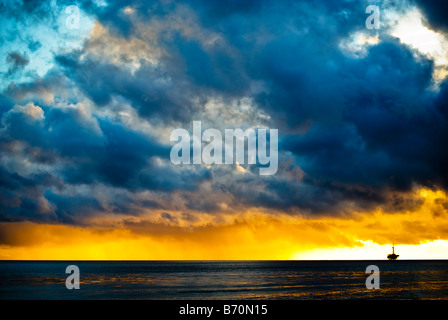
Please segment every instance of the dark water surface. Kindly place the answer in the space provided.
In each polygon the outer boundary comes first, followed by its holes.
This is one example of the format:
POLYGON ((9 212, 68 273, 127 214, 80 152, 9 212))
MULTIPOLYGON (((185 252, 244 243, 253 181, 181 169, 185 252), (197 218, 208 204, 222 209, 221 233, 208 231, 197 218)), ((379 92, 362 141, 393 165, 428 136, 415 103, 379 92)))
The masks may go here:
POLYGON ((200 261, 71 261, 0 261, 0 299, 239 299, 398 299, 448 299, 448 260, 418 260, 408 261, 393 261, 200 261), (69 275, 65 273, 66 266, 74 264, 80 268, 80 290, 66 290, 65 281, 69 275), (365 272, 367 265, 377 265, 380 270, 380 290, 368 290, 364 284, 368 275, 365 272))

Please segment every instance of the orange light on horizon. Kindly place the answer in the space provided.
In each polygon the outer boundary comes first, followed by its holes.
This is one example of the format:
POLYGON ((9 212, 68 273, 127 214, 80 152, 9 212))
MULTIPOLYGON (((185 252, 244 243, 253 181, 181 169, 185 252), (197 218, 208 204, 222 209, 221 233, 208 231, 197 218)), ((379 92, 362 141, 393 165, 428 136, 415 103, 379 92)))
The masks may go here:
POLYGON ((142 222, 114 228, 42 224, 27 222, 6 222, 0 223, 1 242, 0 247, 0 259, 7 260, 288 260, 292 259, 307 260, 386 259, 393 241, 400 259, 448 259, 448 214, 446 209, 447 197, 444 192, 425 189, 415 191, 415 197, 422 200, 421 206, 415 210, 392 213, 386 213, 379 209, 369 213, 356 213, 343 217, 301 217, 283 214, 271 215, 251 212, 241 216, 231 224, 209 224, 195 227, 173 226, 142 222))

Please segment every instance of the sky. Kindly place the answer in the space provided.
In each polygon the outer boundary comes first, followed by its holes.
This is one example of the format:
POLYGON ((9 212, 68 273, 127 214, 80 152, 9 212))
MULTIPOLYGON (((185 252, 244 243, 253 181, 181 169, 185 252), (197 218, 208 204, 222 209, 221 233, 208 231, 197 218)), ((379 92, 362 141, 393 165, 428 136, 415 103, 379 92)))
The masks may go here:
POLYGON ((0 259, 121 260, 279 260, 385 259, 393 244, 401 259, 448 259, 448 18, 448 5, 442 1, 404 0, 363 1, 356 0, 296 1, 259 0, 119 1, 1 1, 0 13, 0 259), (170 132, 181 127, 192 133, 192 121, 201 121, 203 129, 278 129, 278 171, 272 175, 259 175, 259 163, 176 165, 170 161, 170 132), (366 28, 367 7, 374 4, 379 10, 379 28, 366 28))

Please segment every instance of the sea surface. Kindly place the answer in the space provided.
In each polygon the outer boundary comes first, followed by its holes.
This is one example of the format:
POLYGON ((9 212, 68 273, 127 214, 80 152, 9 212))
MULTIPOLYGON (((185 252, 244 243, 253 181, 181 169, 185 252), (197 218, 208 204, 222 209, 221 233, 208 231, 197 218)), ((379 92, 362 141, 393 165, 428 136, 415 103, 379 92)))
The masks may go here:
POLYGON ((311 299, 315 300, 388 299, 448 299, 448 260, 407 260, 388 261, 383 261, 137 261, 0 261, 0 299, 52 299, 170 299, 211 299, 304 300, 311 299), (65 272, 67 265, 77 265, 80 271, 80 290, 68 290, 65 284, 66 278, 70 275, 65 272), (380 271, 380 289, 368 290, 365 284, 368 275, 365 271, 368 265, 377 265, 380 271))

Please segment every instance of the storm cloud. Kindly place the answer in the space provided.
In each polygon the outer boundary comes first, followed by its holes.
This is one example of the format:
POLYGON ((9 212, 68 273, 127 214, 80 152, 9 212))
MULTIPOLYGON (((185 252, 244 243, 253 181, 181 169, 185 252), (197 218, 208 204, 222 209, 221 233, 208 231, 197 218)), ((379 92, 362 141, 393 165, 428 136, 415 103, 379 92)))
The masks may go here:
MULTIPOLYGON (((255 209, 292 214, 337 215, 354 210, 371 210, 380 207, 388 211, 413 210, 422 203, 406 194, 416 187, 448 189, 447 154, 445 145, 448 137, 448 80, 444 80, 434 89, 434 60, 391 35, 388 24, 377 30, 365 29, 367 1, 194 1, 172 2, 109 1, 106 6, 80 1, 81 13, 96 22, 87 38, 71 49, 64 48, 52 53, 52 68, 42 76, 2 81, 0 144, 1 220, 6 221, 55 221, 75 223, 100 213, 134 215, 153 210, 168 219, 172 210, 190 217, 199 212, 214 214, 255 209), (279 129, 279 171, 273 177, 259 177, 256 166, 173 166, 169 160, 171 130, 180 127, 189 129, 194 119, 224 128, 266 126, 279 129), (370 41, 355 42, 359 34, 370 41)), ((447 31, 443 11, 424 2, 403 1, 404 8, 419 7, 428 25, 436 30, 447 31)), ((37 13, 49 17, 56 31, 60 20, 54 12, 63 12, 63 2, 58 9, 26 3, 18 21, 37 13)), ((10 50, 10 72, 32 66, 33 59, 10 50)), ((22 45, 39 53, 46 45, 28 38, 22 45)), ((394 6, 386 1, 382 10, 394 10, 394 6)))

